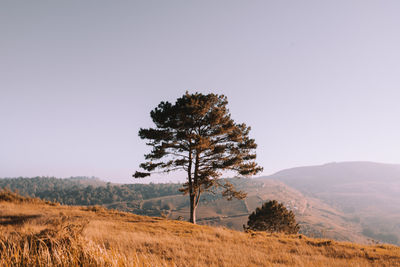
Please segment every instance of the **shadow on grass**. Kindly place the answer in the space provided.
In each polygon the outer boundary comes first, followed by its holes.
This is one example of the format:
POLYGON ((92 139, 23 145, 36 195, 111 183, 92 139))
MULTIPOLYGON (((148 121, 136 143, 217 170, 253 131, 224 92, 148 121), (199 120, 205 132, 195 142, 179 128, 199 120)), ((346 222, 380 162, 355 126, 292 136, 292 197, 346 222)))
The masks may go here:
POLYGON ((22 224, 31 219, 37 218, 41 216, 42 215, 20 215, 18 216, 0 216, 0 225, 17 225, 22 224))

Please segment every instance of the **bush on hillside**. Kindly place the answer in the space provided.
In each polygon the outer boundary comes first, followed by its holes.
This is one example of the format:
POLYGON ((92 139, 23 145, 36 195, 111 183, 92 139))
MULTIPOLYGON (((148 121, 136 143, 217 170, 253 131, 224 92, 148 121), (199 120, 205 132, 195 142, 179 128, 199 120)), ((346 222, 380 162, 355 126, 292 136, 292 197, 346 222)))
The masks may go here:
POLYGON ((262 231, 271 232, 278 232, 290 234, 297 234, 299 230, 299 226, 296 222, 294 213, 286 208, 282 203, 278 203, 276 200, 272 200, 265 203, 259 208, 256 209, 249 217, 247 225, 244 230, 262 231))

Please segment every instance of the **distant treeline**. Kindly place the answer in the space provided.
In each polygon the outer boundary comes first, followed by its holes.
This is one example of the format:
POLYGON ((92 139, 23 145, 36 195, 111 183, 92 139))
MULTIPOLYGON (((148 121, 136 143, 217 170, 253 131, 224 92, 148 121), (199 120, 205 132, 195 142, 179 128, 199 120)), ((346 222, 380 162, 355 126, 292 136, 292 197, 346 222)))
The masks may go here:
POLYGON ((0 179, 0 188, 7 188, 13 191, 17 191, 22 195, 44 199, 70 205, 99 205, 118 202, 126 202, 138 200, 143 200, 158 197, 180 194, 178 190, 181 186, 180 184, 128 184, 118 185, 107 183, 95 178, 83 177, 74 177, 63 179, 52 177, 45 177, 23 178, 4 178, 0 179))

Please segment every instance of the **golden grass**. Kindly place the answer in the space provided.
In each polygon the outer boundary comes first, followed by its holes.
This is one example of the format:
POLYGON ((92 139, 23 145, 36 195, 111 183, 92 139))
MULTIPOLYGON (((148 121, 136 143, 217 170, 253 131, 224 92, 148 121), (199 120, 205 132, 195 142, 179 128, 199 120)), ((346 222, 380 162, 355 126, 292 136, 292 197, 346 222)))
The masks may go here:
POLYGON ((0 266, 72 266, 76 265, 93 266, 361 266, 400 266, 400 247, 385 245, 368 246, 329 240, 314 239, 299 235, 290 236, 255 232, 244 233, 221 228, 194 225, 184 222, 142 216, 105 209, 101 207, 77 207, 63 206, 37 201, 24 201, 2 200, 0 192, 0 266))

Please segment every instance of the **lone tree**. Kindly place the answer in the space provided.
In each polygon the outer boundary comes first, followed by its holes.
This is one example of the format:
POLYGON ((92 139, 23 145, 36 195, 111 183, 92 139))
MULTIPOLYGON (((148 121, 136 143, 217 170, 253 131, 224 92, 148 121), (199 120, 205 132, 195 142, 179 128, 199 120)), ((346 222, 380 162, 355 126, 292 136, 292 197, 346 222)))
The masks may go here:
POLYGON ((275 199, 267 202, 263 204, 261 208, 257 208, 249 217, 248 222, 248 226, 246 229, 257 231, 277 232, 281 232, 289 234, 297 234, 299 230, 299 226, 296 222, 294 213, 286 208, 282 203, 278 203, 275 199))
POLYGON ((230 200, 234 198, 242 199, 247 196, 244 192, 236 190, 233 185, 225 180, 219 179, 224 171, 232 171, 242 176, 252 176, 263 170, 255 161, 256 157, 255 150, 257 146, 254 139, 249 138, 250 127, 244 124, 238 124, 233 121, 227 107, 228 101, 224 95, 210 94, 205 95, 200 93, 191 94, 187 92, 182 97, 178 98, 174 104, 167 102, 161 102, 150 114, 156 128, 140 129, 139 134, 140 138, 148 140, 147 145, 152 146, 152 151, 145 155, 145 162, 139 166, 147 172, 137 172, 132 176, 139 178, 149 176, 152 172, 165 173, 181 169, 187 173, 187 181, 179 191, 188 194, 190 199, 190 222, 196 223, 196 210, 202 193, 219 187, 223 188, 222 195, 230 200))

